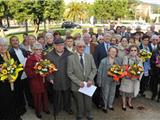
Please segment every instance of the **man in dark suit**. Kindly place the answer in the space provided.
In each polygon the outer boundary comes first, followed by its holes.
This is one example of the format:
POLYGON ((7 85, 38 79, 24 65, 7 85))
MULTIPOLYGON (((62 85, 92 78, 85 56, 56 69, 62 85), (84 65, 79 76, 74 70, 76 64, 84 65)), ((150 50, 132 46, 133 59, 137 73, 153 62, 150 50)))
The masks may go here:
MULTIPOLYGON (((30 91, 29 87, 29 83, 26 75, 24 71, 21 71, 19 74, 19 75, 15 83, 15 90, 17 101, 18 107, 19 105, 19 111, 18 109, 19 114, 23 115, 26 112, 25 105, 26 104, 24 96, 26 97, 28 104, 31 107, 33 107, 32 97, 30 91)), ((9 52, 11 56, 17 63, 17 64, 21 64, 25 65, 26 60, 27 56, 27 52, 23 49, 19 47, 19 42, 18 37, 14 36, 13 35, 10 39, 11 48, 10 48, 9 52)))
POLYGON ((98 45, 97 46, 96 48, 93 56, 95 61, 96 66, 98 69, 101 60, 105 57, 107 56, 107 52, 111 45, 110 46, 110 42, 112 35, 108 33, 107 32, 104 36, 104 42, 98 45))
POLYGON ((61 39, 56 39, 54 43, 54 49, 45 56, 45 58, 51 61, 57 68, 59 70, 53 73, 48 76, 48 80, 52 83, 53 91, 53 103, 54 115, 58 115, 58 114, 61 110, 63 104, 63 110, 69 113, 70 114, 72 114, 71 105, 71 89, 70 91, 71 86, 71 82, 67 74, 67 57, 72 54, 72 53, 67 50, 64 45, 64 40, 60 38, 61 39))
POLYGON ((92 55, 91 55, 84 53, 84 51, 85 43, 82 41, 76 41, 76 53, 68 57, 68 62, 67 71, 69 78, 70 76, 71 82, 71 89, 73 92, 74 97, 76 102, 77 114, 76 120, 82 120, 85 113, 86 115, 88 120, 93 120, 93 116, 91 112, 91 106, 92 104, 91 97, 88 96, 77 91, 80 87, 83 88, 84 86, 84 81, 86 82, 88 87, 89 87, 93 84, 93 80, 96 74, 97 70, 92 55))

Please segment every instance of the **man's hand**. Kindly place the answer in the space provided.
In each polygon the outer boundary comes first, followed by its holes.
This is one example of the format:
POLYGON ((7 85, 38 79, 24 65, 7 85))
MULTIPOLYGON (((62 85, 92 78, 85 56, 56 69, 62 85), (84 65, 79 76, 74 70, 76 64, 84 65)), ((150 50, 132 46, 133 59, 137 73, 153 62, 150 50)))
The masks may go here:
POLYGON ((87 85, 87 87, 89 87, 93 84, 92 80, 88 80, 87 85))
POLYGON ((157 64, 156 67, 160 68, 160 64, 157 64))
POLYGON ((54 84, 54 80, 52 80, 48 81, 52 84, 54 84))
POLYGON ((84 84, 81 80, 80 85, 80 87, 83 88, 84 86, 84 84))

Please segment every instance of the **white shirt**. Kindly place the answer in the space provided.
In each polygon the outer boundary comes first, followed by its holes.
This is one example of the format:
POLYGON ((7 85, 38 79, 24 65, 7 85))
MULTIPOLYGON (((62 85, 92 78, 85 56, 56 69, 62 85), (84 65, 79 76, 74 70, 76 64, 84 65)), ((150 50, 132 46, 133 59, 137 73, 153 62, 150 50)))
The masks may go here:
POLYGON ((151 46, 153 50, 156 50, 157 48, 157 44, 155 45, 154 46, 152 42, 151 45, 151 46))
MULTIPOLYGON (((14 48, 14 50, 18 58, 18 59, 23 66, 25 66, 26 60, 28 58, 25 58, 22 52, 19 48, 17 49, 14 48)), ((27 76, 25 72, 23 71, 21 78, 22 79, 28 78, 27 77, 27 76)))

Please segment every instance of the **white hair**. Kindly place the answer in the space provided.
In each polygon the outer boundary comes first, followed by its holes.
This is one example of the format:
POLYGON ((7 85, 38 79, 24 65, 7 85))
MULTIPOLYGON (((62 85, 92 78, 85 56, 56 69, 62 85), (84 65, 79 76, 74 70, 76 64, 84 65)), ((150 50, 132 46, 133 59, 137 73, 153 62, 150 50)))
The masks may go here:
POLYGON ((158 35, 152 35, 151 38, 151 40, 155 39, 159 39, 158 35))
POLYGON ((82 40, 76 40, 75 43, 76 46, 83 45, 81 46, 85 46, 85 42, 82 40))
POLYGON ((49 32, 47 34, 46 32, 45 39, 47 39, 49 35, 50 36, 53 38, 53 34, 49 32))
POLYGON ((35 42, 32 47, 33 51, 35 49, 43 49, 42 45, 38 42, 35 42))
POLYGON ((0 38, 0 45, 7 45, 8 46, 9 45, 9 41, 5 38, 0 38))

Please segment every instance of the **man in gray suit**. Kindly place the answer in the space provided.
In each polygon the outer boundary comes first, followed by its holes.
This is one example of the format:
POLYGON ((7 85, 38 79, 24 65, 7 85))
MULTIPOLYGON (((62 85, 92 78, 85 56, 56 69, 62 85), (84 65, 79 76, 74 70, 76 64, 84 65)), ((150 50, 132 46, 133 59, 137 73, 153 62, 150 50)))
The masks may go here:
POLYGON ((93 80, 96 74, 97 70, 92 55, 86 54, 84 53, 84 49, 85 45, 84 41, 76 41, 76 53, 68 57, 68 62, 67 71, 69 78, 70 76, 71 82, 71 89, 73 92, 74 97, 76 102, 77 111, 77 115, 76 120, 80 120, 83 118, 83 114, 85 113, 87 117, 88 120, 93 120, 93 116, 91 113, 91 106, 92 104, 91 97, 85 95, 77 91, 80 87, 83 88, 84 86, 84 81, 87 82, 87 86, 89 87, 93 84, 93 80))

